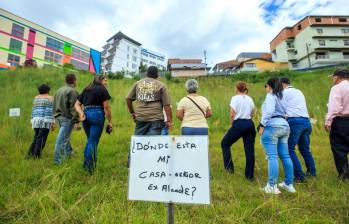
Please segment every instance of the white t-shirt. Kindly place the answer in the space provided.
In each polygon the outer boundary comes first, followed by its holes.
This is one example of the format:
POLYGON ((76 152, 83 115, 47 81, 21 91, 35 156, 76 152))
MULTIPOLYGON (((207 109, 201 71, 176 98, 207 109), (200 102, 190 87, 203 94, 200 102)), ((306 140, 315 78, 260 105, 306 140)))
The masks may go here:
POLYGON ((236 95, 234 96, 233 96, 230 103, 230 107, 234 110, 236 114, 234 118, 234 120, 241 119, 251 119, 251 115, 254 108, 255 107, 252 98, 246 95, 236 95))

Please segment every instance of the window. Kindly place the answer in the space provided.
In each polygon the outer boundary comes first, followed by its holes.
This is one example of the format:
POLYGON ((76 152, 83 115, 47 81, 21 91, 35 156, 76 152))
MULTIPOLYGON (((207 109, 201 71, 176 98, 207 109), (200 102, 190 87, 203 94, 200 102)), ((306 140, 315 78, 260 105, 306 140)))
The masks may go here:
POLYGON ((315 18, 315 22, 321 22, 321 18, 315 18))
POLYGON ((79 59, 85 62, 88 62, 89 60, 89 53, 86 52, 81 50, 74 47, 72 49, 72 56, 77 59, 79 59))
POLYGON ((318 40, 319 46, 325 46, 326 44, 325 45, 325 40, 318 40))
POLYGON ((294 48, 294 46, 293 42, 287 42, 286 45, 287 43, 287 48, 294 48))
POLYGON ((349 59, 349 52, 343 52, 343 58, 345 59, 349 59))
POLYGON ((49 51, 46 50, 45 53, 45 60, 46 60, 60 64, 62 63, 62 55, 57 54, 53 52, 49 51))
POLYGON ((127 62, 127 69, 129 66, 129 62, 127 62))
POLYGON ((15 37, 23 38, 24 34, 24 27, 16 24, 14 23, 13 22, 12 31, 12 35, 17 36, 15 37))
POLYGON ((133 53, 136 54, 137 54, 137 50, 135 49, 133 49, 133 53))
POLYGON ((316 31, 318 34, 323 34, 323 29, 321 28, 317 28, 316 31))
POLYGON ((347 22, 347 18, 339 18, 339 22, 347 22))
POLYGON ((85 63, 81 62, 77 60, 71 59, 71 64, 74 65, 75 68, 82 70, 88 70, 89 65, 85 63))
POLYGON ((299 30, 303 29, 302 28, 301 24, 297 26, 297 29, 299 30))
POLYGON ((129 59, 129 54, 127 54, 127 59, 129 59))
POLYGON ((22 48, 22 41, 21 41, 11 38, 10 41, 10 45, 9 49, 14 51, 21 52, 22 48))
POLYGON ((329 55, 325 52, 317 52, 315 58, 318 59, 329 59, 329 55))
POLYGON ((341 29, 342 33, 347 34, 349 34, 349 29, 347 28, 343 28, 345 29, 341 29))
POLYGON ((345 39, 347 40, 343 40, 344 44, 344 46, 349 46, 349 39, 345 39))
POLYGON ((133 56, 133 61, 136 62, 137 62, 137 57, 133 56))
POLYGON ((20 56, 15 55, 11 54, 8 54, 8 58, 7 62, 12 66, 19 66, 20 62, 20 56))
POLYGON ((132 64, 132 69, 136 69, 137 68, 137 64, 132 64))
POLYGON ((297 68, 297 63, 292 63, 292 67, 295 68, 297 68))
POLYGON ((249 68, 256 68, 256 64, 254 63, 246 63, 246 67, 249 68))
POLYGON ((128 47, 127 45, 127 51, 131 50, 130 49, 129 45, 128 47))
POLYGON ((60 52, 63 52, 64 44, 61 42, 49 37, 47 37, 46 42, 46 47, 50 48, 51 49, 56 50, 60 52))

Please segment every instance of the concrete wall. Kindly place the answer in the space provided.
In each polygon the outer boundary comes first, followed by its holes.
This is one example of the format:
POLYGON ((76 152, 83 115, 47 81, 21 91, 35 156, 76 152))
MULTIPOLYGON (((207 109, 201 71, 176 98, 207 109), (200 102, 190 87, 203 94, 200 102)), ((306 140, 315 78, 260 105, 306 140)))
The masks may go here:
POLYGON ((172 77, 194 77, 203 76, 207 76, 207 71, 203 70, 172 70, 171 73, 172 77))

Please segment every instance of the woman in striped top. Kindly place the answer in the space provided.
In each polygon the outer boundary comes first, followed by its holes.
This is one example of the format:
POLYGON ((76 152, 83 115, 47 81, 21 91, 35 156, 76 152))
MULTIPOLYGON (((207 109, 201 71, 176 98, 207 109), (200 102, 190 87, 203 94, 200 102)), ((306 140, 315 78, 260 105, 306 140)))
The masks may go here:
POLYGON ((41 153, 44 147, 51 127, 54 122, 53 111, 53 97, 49 95, 50 88, 47 84, 43 84, 38 87, 39 94, 34 98, 31 119, 32 127, 35 133, 33 141, 29 149, 28 153, 28 157, 41 158, 41 153))

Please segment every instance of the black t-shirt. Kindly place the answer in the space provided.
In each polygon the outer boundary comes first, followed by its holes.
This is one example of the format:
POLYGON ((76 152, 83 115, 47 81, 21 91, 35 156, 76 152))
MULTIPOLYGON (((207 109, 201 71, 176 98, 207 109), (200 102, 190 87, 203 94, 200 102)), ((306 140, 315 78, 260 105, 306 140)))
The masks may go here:
POLYGON ((83 92, 79 95, 78 100, 85 106, 102 106, 103 108, 103 102, 111 99, 111 97, 108 92, 106 88, 102 85, 100 84, 94 84, 92 88, 89 90, 83 90, 83 92))

